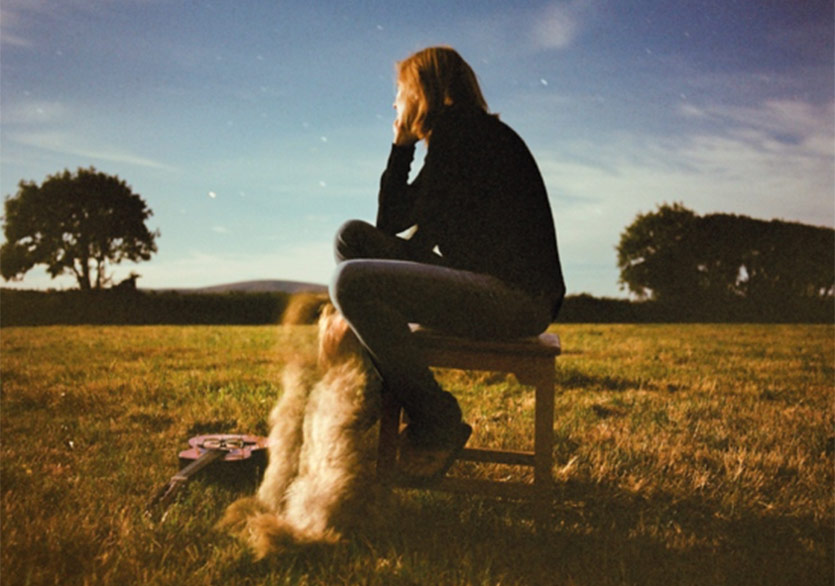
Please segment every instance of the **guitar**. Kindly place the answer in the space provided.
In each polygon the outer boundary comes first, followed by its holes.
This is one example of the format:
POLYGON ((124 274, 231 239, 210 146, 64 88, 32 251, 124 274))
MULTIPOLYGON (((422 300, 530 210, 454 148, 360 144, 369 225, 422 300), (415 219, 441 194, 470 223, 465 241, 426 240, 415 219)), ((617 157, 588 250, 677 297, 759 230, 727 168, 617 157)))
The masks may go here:
POLYGON ((220 461, 226 463, 240 463, 253 458, 264 460, 267 446, 267 438, 253 435, 225 434, 208 434, 194 437, 189 440, 190 448, 179 453, 179 460, 182 467, 170 480, 155 493, 145 510, 145 515, 152 518, 154 510, 165 510, 178 492, 194 475, 215 462, 220 461))

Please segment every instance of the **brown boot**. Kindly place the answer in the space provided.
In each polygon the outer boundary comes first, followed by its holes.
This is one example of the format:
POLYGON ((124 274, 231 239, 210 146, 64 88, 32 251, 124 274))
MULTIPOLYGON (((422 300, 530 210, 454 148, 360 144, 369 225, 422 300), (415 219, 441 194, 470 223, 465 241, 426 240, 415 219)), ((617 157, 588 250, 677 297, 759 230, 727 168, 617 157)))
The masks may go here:
POLYGON ((460 422, 443 437, 435 441, 429 441, 417 434, 411 426, 407 426, 400 435, 399 442, 398 473, 403 480, 410 484, 427 485, 439 481, 449 469, 466 444, 472 432, 472 427, 466 423, 460 422))

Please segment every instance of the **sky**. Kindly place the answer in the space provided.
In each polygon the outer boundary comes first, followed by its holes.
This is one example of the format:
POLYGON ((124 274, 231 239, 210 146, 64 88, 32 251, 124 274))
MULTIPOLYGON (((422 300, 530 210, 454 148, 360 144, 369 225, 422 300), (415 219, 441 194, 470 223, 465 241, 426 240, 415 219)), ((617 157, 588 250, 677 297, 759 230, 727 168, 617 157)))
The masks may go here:
MULTIPOLYGON (((627 297, 618 284, 616 248, 621 233, 636 217, 666 202, 679 202, 700 214, 723 212, 832 227, 835 223, 835 84, 832 0, 743 0, 391 1, 348 2, 251 0, 1 0, 0 17, 0 193, 11 197, 21 180, 41 182, 51 173, 91 166, 124 179, 154 212, 146 225, 160 231, 157 254, 148 262, 115 265, 114 281, 137 271, 141 288, 198 287, 254 279, 280 279, 327 283, 333 270, 332 241, 337 228, 350 217, 374 222, 379 181, 391 146, 395 62, 424 47, 439 44, 454 46, 475 69, 490 108, 523 137, 540 166, 549 194, 569 294, 627 297)), ((50 279, 43 266, 36 266, 19 282, 3 283, 17 288, 74 288, 74 278, 50 279)), ((412 169, 419 169, 422 148, 412 169)))

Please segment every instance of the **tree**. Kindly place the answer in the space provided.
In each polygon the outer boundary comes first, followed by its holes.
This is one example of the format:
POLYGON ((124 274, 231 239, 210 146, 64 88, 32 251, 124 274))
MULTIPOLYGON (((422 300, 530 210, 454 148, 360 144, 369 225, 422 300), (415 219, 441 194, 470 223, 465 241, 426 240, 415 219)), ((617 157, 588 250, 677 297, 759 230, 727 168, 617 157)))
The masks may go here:
POLYGON ((625 286, 639 298, 676 299, 687 296, 698 287, 698 260, 691 246, 692 235, 696 227, 697 215, 677 202, 672 205, 664 204, 655 212, 638 215, 633 222, 622 234, 617 249, 621 288, 625 286))
POLYGON ((40 186, 32 182, 21 181, 16 195, 5 197, 3 226, 6 241, 0 248, 0 273, 5 280, 19 279, 35 265, 44 264, 52 278, 65 273, 74 274, 82 290, 99 289, 111 281, 107 271, 107 263, 117 264, 124 260, 134 261, 147 260, 157 251, 155 240, 159 233, 149 231, 144 222, 152 215, 144 200, 121 179, 97 171, 91 167, 72 174, 67 170, 47 177, 40 186))
POLYGON ((771 222, 760 222, 759 228, 752 237, 752 245, 743 251, 742 265, 747 277, 744 281, 744 293, 747 298, 765 302, 776 302, 787 299, 799 301, 814 299, 833 298, 835 294, 835 229, 772 220, 771 222))
POLYGON ((743 301, 759 307, 768 307, 778 313, 784 309, 798 308, 812 300, 831 299, 835 294, 835 229, 778 220, 767 221, 729 214, 697 215, 680 204, 663 204, 655 212, 639 215, 622 233, 617 249, 621 284, 639 297, 679 303, 697 303, 707 306, 743 301))

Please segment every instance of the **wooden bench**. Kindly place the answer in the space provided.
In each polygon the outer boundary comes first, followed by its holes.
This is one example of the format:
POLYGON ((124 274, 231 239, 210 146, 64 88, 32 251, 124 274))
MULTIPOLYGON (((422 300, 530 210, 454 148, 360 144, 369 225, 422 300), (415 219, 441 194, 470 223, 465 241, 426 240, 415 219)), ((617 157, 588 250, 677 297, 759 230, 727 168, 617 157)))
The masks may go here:
MULTIPOLYGON (((491 496, 532 499, 534 503, 534 518, 538 526, 547 527, 552 504, 552 462, 555 380, 554 360, 561 350, 559 337, 555 334, 545 333, 537 337, 508 340, 475 340, 444 335, 433 331, 416 328, 413 334, 431 367, 504 372, 514 374, 520 383, 535 387, 534 451, 517 451, 477 448, 465 448, 458 459, 462 460, 534 467, 534 483, 482 480, 470 478, 447 477, 429 488, 491 496)), ((383 402, 377 464, 377 473, 380 480, 394 485, 398 436, 402 407, 386 392, 383 402)))

